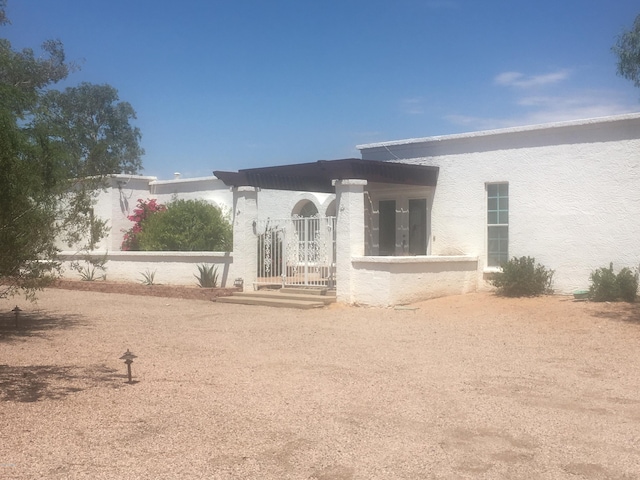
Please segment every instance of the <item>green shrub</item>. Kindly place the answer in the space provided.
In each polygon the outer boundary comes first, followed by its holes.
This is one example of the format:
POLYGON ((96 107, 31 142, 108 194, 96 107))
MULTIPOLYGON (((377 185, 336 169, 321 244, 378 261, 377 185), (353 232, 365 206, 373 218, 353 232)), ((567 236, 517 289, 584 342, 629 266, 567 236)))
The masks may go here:
POLYGON ((552 280, 554 272, 535 262, 535 257, 523 257, 518 258, 514 257, 502 266, 502 271, 495 274, 490 283, 497 288, 497 293, 503 295, 511 297, 538 296, 543 294, 552 293, 552 280))
POLYGON ((198 281, 199 286, 203 288, 216 288, 218 283, 218 273, 216 265, 211 265, 201 264, 203 265, 198 265, 199 275, 194 275, 198 281))
POLYGON ((175 200, 167 204, 167 210, 156 212, 144 220, 141 231, 137 237, 140 250, 147 251, 229 251, 232 247, 232 226, 227 217, 221 209, 201 200, 175 200))
POLYGON ((618 291, 621 299, 628 302, 634 302, 636 298, 638 289, 638 273, 633 273, 630 269, 625 267, 620 271, 616 277, 616 281, 618 286, 618 291))
POLYGON ((611 263, 609 267, 599 268, 590 274, 590 280, 591 284, 589 290, 589 295, 590 299, 597 302, 608 301, 614 301, 619 297, 618 286, 616 280, 616 276, 613 270, 613 264, 611 263))
POLYGON ((590 299, 597 302, 624 300, 630 302, 635 301, 638 288, 638 273, 634 274, 629 268, 624 268, 616 275, 613 270, 613 263, 607 268, 600 268, 591 273, 590 278, 591 286, 590 284, 589 295, 590 299))

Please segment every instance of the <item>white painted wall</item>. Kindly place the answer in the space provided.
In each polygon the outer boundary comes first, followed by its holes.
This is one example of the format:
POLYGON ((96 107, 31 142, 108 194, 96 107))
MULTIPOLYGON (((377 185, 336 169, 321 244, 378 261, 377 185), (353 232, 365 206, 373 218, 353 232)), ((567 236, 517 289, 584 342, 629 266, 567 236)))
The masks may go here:
POLYGON ((452 256, 448 257, 420 256, 411 257, 367 256, 352 258, 352 302, 359 304, 384 307, 405 304, 437 297, 462 294, 476 291, 477 283, 477 258, 468 256, 452 256))
MULTIPOLYGON (((105 271, 106 279, 110 281, 120 281, 136 283, 142 281, 144 272, 155 272, 155 282, 159 284, 172 285, 197 285, 197 279, 193 276, 199 274, 198 265, 216 265, 219 276, 219 284, 223 287, 233 286, 233 281, 240 275, 232 253, 204 252, 128 252, 100 251, 91 252, 91 257, 97 259, 106 258, 105 271)), ((80 274, 71 267, 72 262, 79 262, 80 268, 86 268, 90 265, 84 261, 84 256, 75 255, 71 252, 62 253, 60 257, 63 269, 63 278, 80 280, 80 274)))
POLYGON ((336 292, 338 301, 349 304, 358 302, 358 280, 354 275, 354 270, 352 266, 352 257, 361 256, 365 253, 364 191, 367 181, 358 179, 352 180, 346 179, 344 180, 334 181, 336 192, 337 215, 336 226, 336 292))
POLYGON ((640 224, 637 220, 640 210, 640 114, 636 114, 575 122, 391 142, 358 146, 364 159, 398 161, 441 167, 434 194, 431 221, 431 254, 436 255, 469 255, 478 257, 478 279, 482 278, 486 263, 486 182, 509 182, 509 257, 527 255, 536 257, 539 262, 556 271, 554 284, 558 292, 566 293, 587 287, 590 271, 613 262, 616 269, 637 266, 640 262, 640 224))
POLYGON ((254 226, 259 213, 258 204, 258 188, 246 187, 234 187, 233 224, 233 245, 237 260, 235 267, 239 278, 242 278, 245 290, 251 290, 256 282, 257 276, 257 237, 254 226))

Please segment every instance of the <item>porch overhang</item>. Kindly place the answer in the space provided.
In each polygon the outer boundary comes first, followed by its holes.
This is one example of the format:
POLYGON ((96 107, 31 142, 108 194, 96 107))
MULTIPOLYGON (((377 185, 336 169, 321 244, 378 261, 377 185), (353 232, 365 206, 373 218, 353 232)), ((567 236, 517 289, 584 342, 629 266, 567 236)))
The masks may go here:
POLYGON ((315 162, 238 170, 238 172, 214 171, 213 174, 227 185, 236 187, 243 186, 248 186, 266 189, 334 193, 333 180, 359 179, 365 180, 369 183, 377 183, 419 186, 436 186, 439 167, 351 158, 336 160, 320 160, 315 162))

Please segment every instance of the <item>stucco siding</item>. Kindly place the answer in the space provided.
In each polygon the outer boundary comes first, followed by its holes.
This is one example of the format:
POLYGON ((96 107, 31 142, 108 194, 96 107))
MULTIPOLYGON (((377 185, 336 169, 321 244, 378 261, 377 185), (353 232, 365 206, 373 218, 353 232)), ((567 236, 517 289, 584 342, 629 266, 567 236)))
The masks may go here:
MULTIPOLYGON (((203 264, 216 266, 219 285, 223 287, 229 287, 240 273, 233 261, 233 254, 228 252, 126 252, 100 251, 96 250, 89 256, 97 260, 106 260, 104 272, 96 271, 97 278, 106 273, 106 279, 111 281, 142 282, 146 273, 155 273, 154 281, 159 284, 170 285, 197 285, 198 266, 203 264)), ((81 274, 72 268, 76 261, 83 270, 91 267, 85 260, 86 256, 78 256, 68 252, 61 254, 60 259, 63 270, 63 277, 73 279, 79 279, 81 274)))
POLYGON ((486 182, 509 182, 509 257, 529 255, 555 271, 555 286, 557 291, 565 293, 588 286, 589 272, 612 261, 616 268, 637 266, 640 261, 640 224, 635 220, 640 211, 640 118, 632 118, 600 125, 595 123, 525 131, 506 132, 460 138, 431 140, 379 147, 361 147, 363 158, 409 162, 440 167, 431 215, 431 253, 435 255, 476 254, 479 259, 479 275, 486 266, 486 182))
POLYGON ((417 257, 353 257, 352 262, 352 298, 357 303, 378 306, 391 306, 405 304, 442 296, 462 294, 477 291, 477 258, 469 256, 451 256, 445 257, 419 256, 417 257))

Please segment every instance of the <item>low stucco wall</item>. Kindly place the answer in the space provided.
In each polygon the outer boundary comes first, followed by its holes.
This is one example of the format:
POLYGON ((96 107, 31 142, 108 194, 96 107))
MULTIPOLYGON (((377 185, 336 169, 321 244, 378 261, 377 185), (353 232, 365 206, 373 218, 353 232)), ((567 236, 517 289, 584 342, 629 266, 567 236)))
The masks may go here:
MULTIPOLYGON (((221 287, 232 287, 235 276, 232 253, 224 252, 102 252, 97 251, 90 254, 94 258, 101 258, 106 255, 107 262, 105 263, 107 280, 133 282, 140 282, 145 272, 155 272, 155 282, 160 284, 187 285, 197 285, 197 279, 193 276, 199 274, 198 265, 204 264, 217 266, 219 278, 218 282, 221 287)), ((81 266, 85 265, 82 255, 72 252, 62 252, 59 256, 63 266, 63 278, 78 279, 80 274, 71 268, 72 262, 78 261, 81 266)))
POLYGON ((478 278, 478 258, 474 256, 428 256, 406 257, 381 256, 352 257, 352 296, 354 303, 375 306, 395 306, 442 296, 462 294, 476 291, 478 278))

